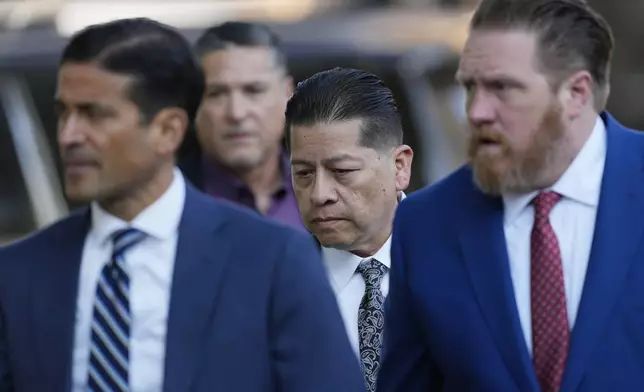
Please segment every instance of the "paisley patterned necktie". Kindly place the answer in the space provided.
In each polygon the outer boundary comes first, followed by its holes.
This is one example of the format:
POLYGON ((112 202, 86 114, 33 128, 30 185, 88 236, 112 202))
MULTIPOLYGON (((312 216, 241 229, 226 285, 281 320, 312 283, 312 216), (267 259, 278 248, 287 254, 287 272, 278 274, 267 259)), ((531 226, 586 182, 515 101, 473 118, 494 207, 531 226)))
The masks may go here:
POLYGON ((366 388, 367 392, 374 392, 376 389, 376 384, 377 376, 380 365, 380 355, 384 322, 384 305, 385 299, 381 291, 380 285, 383 277, 387 271, 387 267, 375 259, 371 259, 363 260, 356 270, 363 276, 365 283, 365 293, 360 304, 358 314, 358 326, 360 357, 363 367, 366 388))

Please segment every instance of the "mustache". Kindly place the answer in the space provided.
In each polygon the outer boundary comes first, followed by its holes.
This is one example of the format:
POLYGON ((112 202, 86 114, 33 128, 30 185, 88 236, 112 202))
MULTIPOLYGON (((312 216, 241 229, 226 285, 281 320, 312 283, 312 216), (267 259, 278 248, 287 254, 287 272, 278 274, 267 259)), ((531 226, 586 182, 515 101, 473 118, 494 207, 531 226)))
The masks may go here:
POLYGON ((509 139, 501 132, 490 129, 473 128, 470 133, 470 137, 467 149, 469 158, 473 158, 477 156, 479 149, 482 147, 491 145, 500 146, 505 153, 508 154, 512 151, 511 145, 509 139))
POLYGON ((488 129, 480 129, 476 130, 473 130, 471 137, 471 144, 475 145, 491 143, 502 144, 507 144, 508 140, 504 134, 500 132, 488 129))

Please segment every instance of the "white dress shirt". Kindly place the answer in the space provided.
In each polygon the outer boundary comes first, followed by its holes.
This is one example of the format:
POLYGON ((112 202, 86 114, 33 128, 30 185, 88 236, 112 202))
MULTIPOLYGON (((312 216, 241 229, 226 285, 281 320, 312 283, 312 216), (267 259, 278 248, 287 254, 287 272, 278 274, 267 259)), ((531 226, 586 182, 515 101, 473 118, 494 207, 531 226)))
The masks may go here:
MULTIPOLYGON (((162 390, 165 358, 165 345, 172 278, 175 260, 179 225, 185 201, 185 184, 181 172, 175 168, 173 182, 164 194, 154 203, 141 212, 129 225, 146 233, 147 237, 128 251, 125 256, 130 278, 130 306, 132 319, 129 350, 130 359, 129 374, 131 392, 157 392, 162 390)), ((86 392, 92 319, 97 281, 105 264, 110 261, 112 250, 111 236, 115 231, 128 227, 128 223, 108 213, 94 202, 91 206, 92 225, 86 239, 82 256, 76 314, 75 336, 73 355, 73 392, 86 392)))
MULTIPOLYGON (((330 248, 322 247, 322 254, 339 307, 351 345, 359 359, 358 311, 361 301, 365 293, 366 285, 364 279, 360 273, 356 271, 362 261, 374 258, 387 267, 387 271, 384 275, 381 282, 381 292, 386 298, 389 288, 389 269, 391 265, 390 259, 391 235, 385 243, 373 256, 362 258, 346 251, 330 248)), ((405 199, 405 194, 401 192, 400 200, 405 199)))
MULTIPOLYGON (((598 117, 591 135, 569 167, 551 189, 563 196, 551 212, 550 221, 558 240, 561 251, 569 326, 573 328, 580 302, 593 239, 597 209, 606 156, 606 130, 602 120, 598 117)), ((525 195, 504 195, 504 227, 511 273, 520 321, 529 352, 532 352, 532 341, 530 279, 530 239, 534 218, 534 209, 530 203, 538 192, 525 195)))

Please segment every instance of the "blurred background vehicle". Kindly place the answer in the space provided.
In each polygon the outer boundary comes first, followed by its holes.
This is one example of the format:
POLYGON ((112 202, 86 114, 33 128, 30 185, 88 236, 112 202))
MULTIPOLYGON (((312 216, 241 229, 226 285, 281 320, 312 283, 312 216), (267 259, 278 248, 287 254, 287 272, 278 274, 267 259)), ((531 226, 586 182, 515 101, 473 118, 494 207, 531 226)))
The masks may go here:
MULTIPOLYGON (((57 219, 77 207, 64 200, 61 184, 61 168, 56 149, 56 122, 52 106, 58 58, 68 36, 88 25, 124 17, 147 16, 179 28, 193 41, 205 27, 231 19, 260 21, 268 24, 282 37, 292 74, 298 82, 318 71, 338 66, 359 68, 378 74, 393 91, 401 112, 407 142, 416 151, 410 192, 438 180, 465 161, 464 93, 454 82, 454 74, 475 0, 186 0, 182 1, 104 0, 0 0, 0 184, 0 243, 18 238, 57 219)), ((628 126, 643 126, 644 120, 637 95, 643 88, 644 81, 637 69, 642 51, 630 50, 644 30, 633 7, 644 10, 644 2, 636 2, 591 0, 591 4, 604 14, 613 27, 618 42, 612 76, 613 86, 608 108, 628 126)))

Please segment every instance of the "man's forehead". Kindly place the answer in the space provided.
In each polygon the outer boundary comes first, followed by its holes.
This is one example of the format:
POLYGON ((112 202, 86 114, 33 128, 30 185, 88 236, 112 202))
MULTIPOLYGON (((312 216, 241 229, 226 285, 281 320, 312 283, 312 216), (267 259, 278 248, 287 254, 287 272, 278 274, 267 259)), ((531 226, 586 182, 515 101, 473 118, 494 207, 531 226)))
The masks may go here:
POLYGON ((534 32, 518 29, 474 29, 468 38, 461 57, 457 74, 457 79, 482 77, 482 75, 491 76, 498 74, 508 75, 525 71, 535 70, 536 61, 535 60, 537 38, 534 32))
POLYGON ((207 78, 217 78, 215 79, 229 78, 251 80, 261 80, 273 76, 277 73, 282 72, 277 62, 275 53, 270 47, 245 47, 233 46, 227 48, 208 53, 202 57, 202 65, 207 78))
POLYGON ((339 145, 348 146, 357 146, 362 132, 362 119, 351 119, 344 121, 333 121, 329 122, 323 121, 305 125, 292 125, 291 130, 293 142, 302 145, 324 145, 335 146, 339 145))
POLYGON ((103 69, 90 63, 84 64, 71 63, 62 65, 58 74, 57 87, 55 95, 57 100, 70 100, 93 101, 99 102, 107 100, 114 97, 125 97, 130 89, 133 79, 131 76, 114 73, 103 69))
POLYGON ((298 162, 312 164, 320 163, 328 165, 345 162, 364 162, 376 158, 377 153, 374 149, 360 145, 362 133, 362 119, 352 119, 346 121, 328 122, 322 122, 311 125, 292 126, 291 147, 291 157, 294 164, 298 162))

